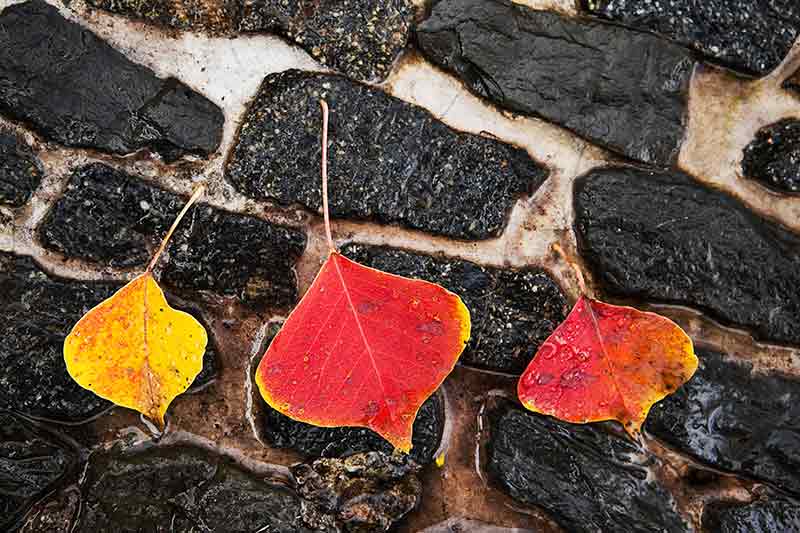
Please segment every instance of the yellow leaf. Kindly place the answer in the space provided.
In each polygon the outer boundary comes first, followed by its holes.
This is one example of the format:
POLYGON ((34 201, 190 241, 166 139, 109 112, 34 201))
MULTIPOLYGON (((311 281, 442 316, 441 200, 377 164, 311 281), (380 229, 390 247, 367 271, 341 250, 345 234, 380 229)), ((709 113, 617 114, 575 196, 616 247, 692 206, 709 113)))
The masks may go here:
POLYGON ((172 400, 188 388, 202 368, 202 362, 207 342, 207 333, 201 324, 190 315, 169 306, 162 291, 148 270, 91 310, 75 325, 65 341, 64 355, 68 372, 78 384, 115 404, 137 410, 164 427, 164 415, 172 400))

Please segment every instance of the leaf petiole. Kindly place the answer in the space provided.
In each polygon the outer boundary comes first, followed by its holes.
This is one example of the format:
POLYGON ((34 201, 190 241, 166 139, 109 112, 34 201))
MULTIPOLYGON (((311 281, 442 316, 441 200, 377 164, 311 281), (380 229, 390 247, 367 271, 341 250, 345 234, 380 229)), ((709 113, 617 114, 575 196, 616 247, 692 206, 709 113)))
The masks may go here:
POLYGON ((321 171, 322 189, 323 211, 325 229, 327 241, 330 252, 336 253, 337 251, 332 238, 329 214, 328 192, 327 181, 327 149, 329 109, 326 101, 322 99, 319 101, 322 112, 323 123, 322 128, 322 152, 321 171))
POLYGON ((179 223, 193 204, 198 200, 205 190, 205 185, 201 184, 193 193, 176 218, 165 236, 156 252, 145 270, 146 273, 152 272, 159 259, 163 253, 179 223))

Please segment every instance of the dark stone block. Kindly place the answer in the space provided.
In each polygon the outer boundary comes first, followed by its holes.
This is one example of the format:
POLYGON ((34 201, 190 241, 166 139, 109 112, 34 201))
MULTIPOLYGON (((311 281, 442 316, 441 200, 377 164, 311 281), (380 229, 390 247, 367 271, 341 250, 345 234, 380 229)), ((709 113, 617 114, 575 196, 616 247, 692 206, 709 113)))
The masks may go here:
POLYGON ((789 51, 800 32, 800 4, 792 0, 652 0, 582 0, 585 9, 590 12, 638 29, 654 31, 681 44, 697 50, 709 60, 739 71, 760 76, 768 73, 780 64, 789 51))
MULTIPOLYGON (((296 281, 293 266, 305 248, 305 235, 300 231, 272 224, 256 218, 231 213, 201 204, 192 209, 177 229, 167 250, 170 258, 162 260, 162 283, 192 297, 195 291, 206 291, 240 299, 249 304, 287 307, 295 302, 297 295, 296 281)), ((67 255, 119 267, 144 266, 185 202, 184 198, 150 185, 101 164, 94 164, 75 171, 64 194, 47 215, 39 229, 40 239, 45 247, 67 255)))
POLYGON ((250 197, 274 200, 284 205, 299 204, 314 210, 321 209, 320 164, 320 143, 321 121, 318 99, 325 96, 331 108, 329 149, 331 212, 332 216, 401 224, 410 228, 462 239, 484 239, 501 234, 511 208, 518 198, 537 189, 548 173, 522 150, 482 136, 456 132, 443 124, 426 111, 388 95, 381 90, 336 76, 291 70, 267 76, 246 114, 226 170, 227 177, 236 188, 250 197))
POLYGON ((0 391, 0 409, 12 409, 28 415, 69 422, 86 420, 108 408, 111 404, 79 386, 68 374, 63 357, 63 340, 84 313, 111 295, 120 286, 115 284, 66 280, 52 277, 41 270, 30 258, 0 252, 0 292, 3 296, 3 304, 0 308, 0 391))
POLYGON ((176 446, 131 452, 113 450, 106 454, 98 452, 92 455, 81 487, 83 502, 80 517, 75 531, 79 533, 110 532, 171 531, 180 532, 211 531, 242 532, 267 531, 279 533, 308 532, 301 524, 300 498, 281 484, 271 483, 244 471, 212 452, 185 446, 176 446))
POLYGON ((599 531, 630 532, 683 532, 691 529, 675 511, 673 497, 663 486, 649 477, 647 466, 653 459, 627 438, 612 436, 595 425, 574 425, 525 411, 507 403, 491 412, 491 436, 488 467, 494 481, 514 498, 524 503, 541 507, 568 531, 593 533, 599 531))
POLYGON ((216 150, 221 140, 224 119, 221 109, 176 79, 160 79, 148 68, 132 62, 88 30, 63 18, 55 8, 39 0, 8 6, 0 16, 0 112, 30 125, 47 138, 68 146, 85 147, 123 154, 146 148, 159 152, 168 161, 187 153, 206 155, 216 150))
POLYGON ((406 45, 414 14, 412 3, 407 0, 319 0, 311 3, 298 0, 263 0, 256 2, 244 0, 220 0, 204 2, 189 0, 152 0, 145 2, 134 0, 88 0, 92 5, 106 10, 174 28, 232 35, 238 32, 268 32, 277 33, 300 46, 322 63, 356 78, 366 80, 381 79, 387 76, 395 59, 406 45))
POLYGON ((13 531, 16 524, 36 501, 42 497, 77 466, 77 458, 74 452, 39 428, 6 411, 0 411, 0 530, 13 531))
POLYGON ((675 393, 654 406, 646 423, 646 430, 675 448, 719 469, 768 482, 786 490, 800 494, 800 436, 796 430, 800 425, 800 382, 780 375, 767 375, 753 374, 749 366, 727 361, 718 353, 702 349, 699 353, 700 365, 692 379, 675 393))
POLYGON ((782 87, 788 90, 790 90, 800 95, 800 69, 798 69, 783 82, 782 87))
POLYGON ((402 276, 422 279, 439 284, 460 296, 470 311, 472 324, 472 337, 460 359, 460 363, 503 372, 521 373, 536 353, 540 345, 565 318, 569 310, 565 296, 558 285, 543 271, 536 269, 519 270, 484 267, 468 261, 442 257, 437 257, 390 248, 349 244, 343 248, 343 253, 354 260, 371 267, 402 276))
POLYGON ((800 502, 781 497, 772 496, 747 504, 731 502, 720 502, 705 506, 703 517, 703 524, 706 531, 717 533, 800 533, 800 502))
MULTIPOLYGON (((265 405, 265 438, 271 446, 282 448, 292 448, 308 456, 321 457, 344 457, 363 452, 376 451, 391 454, 395 448, 376 433, 366 428, 346 427, 327 428, 315 426, 294 420, 265 405)), ((435 394, 421 406, 414 423, 411 456, 417 463, 424 464, 429 463, 433 460, 441 439, 444 426, 444 408, 439 394, 435 394)))
POLYGON ((42 172, 35 157, 27 145, 20 139, 16 135, 0 130, 0 204, 15 207, 19 207, 25 204, 39 185, 42 178, 42 172))
MULTIPOLYGON (((78 422, 87 420, 109 408, 112 404, 76 384, 67 372, 63 357, 63 341, 74 325, 87 311, 110 296, 121 286, 117 283, 89 282, 57 278, 47 274, 30 258, 0 252, 0 292, 3 296, 3 304, 0 308, 0 391, 0 409, 12 409, 31 416, 62 422, 78 422)), ((204 357, 204 367, 192 386, 197 387, 211 380, 217 372, 217 353, 211 338, 204 357)))
POLYGON ((421 497, 422 485, 417 475, 419 468, 407 455, 389 455, 378 452, 369 452, 342 458, 321 458, 309 464, 302 464, 292 467, 292 472, 297 480, 298 492, 304 499, 303 513, 305 523, 315 531, 342 531, 350 533, 374 533, 388 531, 393 524, 416 507, 421 497))
POLYGON ((689 82, 694 63, 688 51, 653 35, 602 22, 568 17, 554 12, 538 11, 504 0, 443 0, 434 6, 431 17, 418 27, 417 38, 422 52, 435 63, 461 78, 469 90, 503 108, 525 114, 541 116, 609 149, 645 163, 668 165, 676 160, 684 134, 689 82))
POLYGON ((580 252, 603 287, 613 295, 680 304, 697 308, 725 323, 751 330, 757 338, 800 345, 800 238, 773 222, 760 218, 732 197, 699 184, 689 176, 677 171, 653 172, 629 168, 605 168, 592 171, 575 182, 576 230, 580 252))
POLYGON ((758 181, 770 188, 780 192, 793 193, 800 193, 800 120, 794 119, 785 119, 760 129, 753 140, 745 147, 743 156, 742 167, 744 176, 758 181))

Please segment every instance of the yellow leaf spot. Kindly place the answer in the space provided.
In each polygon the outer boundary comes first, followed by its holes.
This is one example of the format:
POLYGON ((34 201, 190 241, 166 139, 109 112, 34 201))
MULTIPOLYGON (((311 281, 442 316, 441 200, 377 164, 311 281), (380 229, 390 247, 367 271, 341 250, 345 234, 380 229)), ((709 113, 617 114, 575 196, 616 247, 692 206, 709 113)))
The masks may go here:
POLYGON ((435 463, 437 467, 441 468, 444 466, 445 462, 445 452, 441 452, 435 459, 435 463))

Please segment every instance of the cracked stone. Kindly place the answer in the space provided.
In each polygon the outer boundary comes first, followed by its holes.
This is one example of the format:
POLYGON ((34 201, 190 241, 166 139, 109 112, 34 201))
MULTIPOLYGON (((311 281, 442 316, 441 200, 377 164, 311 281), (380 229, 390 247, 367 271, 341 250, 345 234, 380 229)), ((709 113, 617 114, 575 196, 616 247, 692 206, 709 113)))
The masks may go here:
POLYGON ((655 405, 651 411, 645 426, 648 432, 675 448, 713 467, 770 483, 782 489, 800 494, 800 437, 795 429, 800 426, 800 382, 778 374, 765 375, 753 373, 749 365, 726 360, 721 354, 708 350, 698 350, 700 366, 691 380, 672 395, 655 405))
POLYGON ((98 452, 92 454, 81 489, 83 500, 81 512, 75 529, 76 533, 111 532, 166 531, 183 532, 210 531, 241 532, 268 531, 278 533, 301 533, 310 531, 302 526, 300 502, 296 494, 281 484, 269 481, 241 469, 226 459, 206 450, 187 446, 170 447, 131 451, 113 450, 108 453, 98 452))
POLYGON ((703 524, 707 531, 718 533, 800 533, 800 502, 781 497, 772 496, 746 504, 742 504, 734 502, 718 502, 706 506, 703 515, 703 524))
POLYGON ((656 32, 676 42, 696 50, 708 60, 745 73, 760 76, 766 75, 782 62, 800 33, 800 5, 790 0, 646 0, 582 0, 583 8, 589 12, 638 29, 656 32))
POLYGON ((297 482, 299 494, 304 498, 304 522, 315 531, 324 531, 354 533, 374 533, 389 530, 392 525, 417 506, 420 500, 422 489, 418 474, 420 467, 406 455, 389 455, 379 452, 369 452, 352 455, 346 458, 321 458, 312 463, 293 466, 292 470, 297 482))
POLYGON ((62 17, 57 9, 39 0, 34 0, 4 8, 0 18, 0 113, 28 124, 44 137, 67 146, 93 148, 123 155, 144 148, 160 153, 165 160, 171 161, 185 154, 206 155, 215 151, 221 140, 224 117, 219 107, 178 80, 158 78, 148 67, 134 63, 88 30, 62 17))
POLYGON ((489 472, 496 483, 518 501, 543 508, 559 525, 572 532, 592 532, 603 531, 647 533, 653 531, 682 533, 691 530, 676 511, 673 498, 666 488, 649 474, 648 467, 655 459, 626 438, 611 435, 596 425, 574 425, 522 410, 507 402, 490 413, 491 437, 488 462, 489 472))
POLYGON ((356 261, 371 267, 402 276, 423 279, 439 284, 460 296, 471 311, 472 337, 459 360, 462 364, 503 372, 518 374, 522 372, 545 340, 565 318, 569 310, 565 295, 552 278, 542 270, 530 268, 519 270, 484 267, 468 261, 422 254, 391 248, 350 244, 342 248, 343 254, 356 261))
POLYGON ((70 472, 74 470, 77 464, 77 457, 73 451, 38 427, 6 411, 0 411, 0 528, 7 531, 14 531, 17 523, 35 502, 47 494, 70 472))
POLYGON ((410 228, 461 239, 486 239, 500 234, 517 199, 536 190, 547 176, 547 170, 521 149, 481 136, 453 131, 423 109, 390 96, 378 89, 337 76, 291 70, 267 76, 248 110, 226 169, 227 179, 241 192, 253 198, 273 200, 283 205, 299 204, 315 211, 321 210, 320 163, 320 140, 321 122, 318 99, 325 96, 331 108, 329 148, 329 182, 331 216, 399 224, 410 228))
MULTIPOLYGON (((163 260, 161 282, 193 299, 196 291, 206 291, 227 297, 233 297, 255 306, 289 307, 297 300, 297 291, 294 264, 305 249, 305 234, 298 230, 272 224, 257 218, 227 212, 201 203, 191 210, 176 231, 167 249, 168 257, 163 260)), ((45 247, 71 257, 81 258, 116 267, 144 267, 187 199, 153 186, 102 164, 93 164, 74 171, 64 194, 47 215, 39 229, 39 238, 45 247)))
POLYGON ((19 207, 27 203, 34 191, 40 184, 42 177, 42 171, 36 158, 23 140, 10 132, 0 130, 0 204, 12 207, 19 207))
MULTIPOLYGON (((273 447, 294 449, 308 456, 317 457, 344 457, 362 452, 375 451, 391 454, 394 448, 376 433, 366 428, 346 427, 324 428, 293 420, 268 406, 264 405, 265 436, 268 443, 273 447)), ((434 394, 421 406, 414 423, 411 456, 419 464, 426 464, 432 461, 439 446, 444 426, 444 407, 440 394, 434 394)))
POLYGON ((164 26, 185 30, 205 31, 214 34, 233 35, 240 32, 267 32, 279 34, 298 45, 320 62, 344 73, 351 77, 368 81, 386 78, 394 61, 406 46, 414 15, 413 4, 408 0, 321 0, 314 2, 305 2, 298 0, 264 0, 257 2, 242 0, 153 0, 146 2, 135 0, 88 0, 93 6, 164 26))
MULTIPOLYGON (((3 296, 4 305, 0 307, 0 390, 5 391, 0 397, 0 409, 14 410, 30 416, 62 422, 83 422, 109 408, 112 404, 76 384, 67 372, 63 357, 63 341, 75 323, 90 309, 110 296, 121 286, 117 283, 69 280, 52 276, 43 271, 31 258, 0 252, 0 292, 3 296)), ((217 354, 212 340, 204 355, 204 367, 192 386, 197 387, 211 380, 217 372, 217 354)))
POLYGON ((655 172, 630 168, 613 167, 590 171, 575 182, 575 226, 580 252, 603 288, 614 296, 679 304, 700 309, 721 322, 750 330, 759 339, 800 345, 800 238, 783 227, 760 217, 731 196, 699 184, 689 176, 678 171, 655 172))
POLYGON ((651 34, 596 20, 573 18, 553 12, 533 10, 506 0, 443 0, 434 6, 431 16, 417 29, 417 40, 423 54, 436 64, 458 76, 470 91, 505 109, 523 114, 539 116, 560 125, 593 142, 638 161, 666 166, 675 162, 684 136, 689 84, 694 62, 689 51, 651 34))
POLYGON ((792 193, 800 193, 800 120, 794 119, 785 119, 759 129, 754 139, 744 149, 742 168, 745 177, 756 180, 768 187, 779 192, 792 193))

